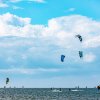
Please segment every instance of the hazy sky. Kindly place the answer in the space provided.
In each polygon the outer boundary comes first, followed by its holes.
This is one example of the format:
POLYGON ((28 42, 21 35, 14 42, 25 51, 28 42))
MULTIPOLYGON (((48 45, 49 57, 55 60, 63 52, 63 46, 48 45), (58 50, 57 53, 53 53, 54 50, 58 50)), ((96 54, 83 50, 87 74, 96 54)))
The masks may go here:
POLYGON ((14 86, 19 87, 23 86, 28 87, 74 87, 79 85, 81 87, 93 87, 100 84, 100 56, 99 58, 100 52, 100 0, 0 0, 0 83, 1 83, 0 87, 4 87, 6 77, 10 77, 10 82, 8 86, 14 86), (76 33, 82 35, 83 39, 82 43, 75 37, 76 33), (83 51, 84 56, 83 59, 80 59, 78 53, 79 50, 83 51), (63 53, 66 57, 63 63, 60 61, 60 57, 63 53))

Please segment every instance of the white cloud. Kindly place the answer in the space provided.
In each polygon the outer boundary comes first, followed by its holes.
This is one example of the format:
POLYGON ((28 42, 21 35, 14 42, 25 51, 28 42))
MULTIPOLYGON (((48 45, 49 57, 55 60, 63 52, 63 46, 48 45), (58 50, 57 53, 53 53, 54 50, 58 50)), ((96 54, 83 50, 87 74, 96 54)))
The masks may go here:
POLYGON ((95 48, 100 46, 100 35, 96 35, 98 36, 91 37, 84 42, 84 47, 87 48, 95 48))
POLYGON ((45 3, 47 1, 43 0, 7 0, 5 1, 1 0, 0 2, 5 2, 5 4, 9 2, 11 3, 15 3, 24 2, 34 2, 41 3, 45 3))
MULTIPOLYGON (((51 53, 60 54, 63 53, 67 55, 68 57, 71 56, 73 60, 74 59, 78 58, 78 54, 77 52, 81 49, 86 49, 91 47, 95 47, 96 48, 100 46, 100 26, 100 22, 93 20, 92 19, 85 16, 79 15, 74 15, 66 16, 50 19, 47 26, 41 25, 37 25, 31 24, 31 19, 29 18, 23 18, 9 13, 5 13, 7 14, 0 15, 0 36, 1 38, 5 36, 9 37, 5 39, 1 42, 0 43, 0 47, 5 48, 9 48, 14 47, 12 48, 23 47, 28 47, 28 48, 27 52, 25 52, 29 57, 34 53, 38 52, 39 55, 44 56, 42 55, 44 52, 46 53, 50 52, 51 53), (83 43, 80 43, 78 39, 76 38, 75 37, 76 34, 81 34, 83 38, 83 43), (8 38, 12 36, 18 37, 16 38, 8 38), (50 51, 52 49, 54 50, 51 52, 50 51)), ((85 58, 86 59, 90 58, 89 59, 84 61, 90 62, 94 61, 94 56, 89 56, 91 55, 85 56, 85 58)), ((27 55, 21 57, 23 58, 21 59, 27 59, 27 55)), ((16 50, 14 49, 17 53, 17 48, 16 50)), ((21 54, 23 55, 25 54, 21 54)), ((9 59, 8 60, 9 62, 9 59)))
POLYGON ((84 57, 84 61, 87 62, 91 62, 95 61, 96 57, 94 54, 90 53, 86 54, 84 57))
POLYGON ((50 73, 54 72, 58 72, 63 70, 62 69, 50 68, 52 69, 48 68, 50 69, 42 68, 31 69, 27 68, 18 68, 20 69, 16 68, 11 68, 13 69, 0 69, 0 73, 6 73, 10 74, 8 73, 13 74, 37 74, 41 73, 52 72, 50 73))
POLYGON ((45 3, 45 0, 28 0, 31 2, 43 3, 45 3))
POLYGON ((11 13, 7 13, 3 15, 0 15, 0 20, 1 18, 0 23, 1 34, 0 35, 3 36, 10 36, 8 35, 13 36, 17 36, 18 32, 19 34, 21 30, 21 27, 25 27, 23 26, 31 24, 30 23, 30 18, 22 18, 15 15, 9 14, 11 13))
MULTIPOLYGON (((94 41, 94 35, 95 37, 95 38, 99 36, 100 34, 99 35, 100 26, 100 22, 93 21, 93 20, 86 17, 85 16, 77 15, 66 16, 52 19, 51 18, 48 22, 48 27, 46 27, 42 25, 33 25, 29 23, 31 23, 31 19, 29 18, 22 18, 12 14, 8 13, 2 15, 0 15, 0 18, 3 20, 0 20, 0 26, 1 24, 2 28, 0 28, 1 29, 1 33, 4 35, 5 32, 3 33, 3 26, 7 26, 5 27, 4 28, 6 28, 8 27, 12 31, 13 29, 13 32, 10 32, 10 36, 11 35, 15 35, 13 34, 17 33, 19 37, 21 34, 22 33, 25 33, 22 35, 26 37, 30 35, 29 33, 31 32, 31 35, 38 37, 41 36, 45 37, 52 36, 59 38, 63 40, 64 38, 68 38, 78 33, 78 34, 82 34, 85 41, 89 41, 93 39, 94 41), (19 28, 19 29, 15 27, 18 26, 19 28), (22 32, 20 33, 18 32, 22 32), (35 33, 36 31, 36 35, 35 33)), ((10 31, 4 29, 4 30, 8 32, 10 31)))
POLYGON ((79 40, 75 38, 76 33, 77 34, 81 34, 83 37, 83 47, 96 47, 100 46, 100 27, 100 22, 95 21, 87 17, 79 15, 73 15, 61 17, 50 19, 48 22, 48 26, 40 25, 32 25, 31 23, 31 19, 29 18, 22 18, 12 14, 8 13, 1 15, 0 16, 0 26, 1 32, 0 36, 14 36, 30 38, 42 38, 40 39, 44 40, 52 41, 48 43, 54 44, 53 43, 62 47, 72 48, 74 45, 74 47, 76 46, 80 48, 82 47, 78 41, 79 40), (79 44, 80 46, 78 46, 79 44))
POLYGON ((75 8, 70 8, 65 11, 66 12, 72 12, 76 10, 75 8))
POLYGON ((0 19, 0 24, 3 24, 4 22, 4 25, 12 26, 12 29, 14 25, 14 27, 17 26, 24 26, 30 24, 30 20, 32 19, 28 18, 22 18, 15 15, 9 14, 11 13, 5 13, 7 14, 0 15, 1 21, 0 19))
POLYGON ((9 7, 8 5, 2 2, 0 2, 0 8, 4 8, 9 7))
POLYGON ((69 11, 73 12, 74 10, 75 12, 75 8, 69 8, 69 11))
POLYGON ((16 10, 19 9, 24 9, 24 8, 17 6, 12 6, 12 8, 16 10))
POLYGON ((8 0, 13 3, 21 2, 23 0, 8 0))

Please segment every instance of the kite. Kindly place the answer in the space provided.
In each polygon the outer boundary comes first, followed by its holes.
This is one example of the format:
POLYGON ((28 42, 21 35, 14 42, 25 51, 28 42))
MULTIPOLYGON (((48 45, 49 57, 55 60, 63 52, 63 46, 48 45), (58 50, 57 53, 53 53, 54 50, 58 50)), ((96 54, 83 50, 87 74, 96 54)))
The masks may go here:
POLYGON ((82 58, 83 56, 83 52, 81 51, 79 51, 79 57, 82 58))
POLYGON ((61 62, 64 62, 65 55, 61 55, 61 62))
POLYGON ((9 78, 7 76, 6 80, 6 84, 10 83, 9 82, 9 78))
POLYGON ((78 34, 78 35, 75 36, 78 37, 81 43, 82 41, 82 36, 78 34))

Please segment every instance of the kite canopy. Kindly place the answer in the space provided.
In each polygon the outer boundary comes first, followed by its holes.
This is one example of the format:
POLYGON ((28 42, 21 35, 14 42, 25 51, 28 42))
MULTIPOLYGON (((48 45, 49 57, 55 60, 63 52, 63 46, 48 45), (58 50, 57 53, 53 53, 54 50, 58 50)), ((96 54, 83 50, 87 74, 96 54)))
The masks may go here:
POLYGON ((7 76, 6 80, 6 84, 10 83, 9 82, 9 78, 7 76))
POLYGON ((83 56, 83 52, 81 51, 79 51, 79 57, 82 58, 83 56))
POLYGON ((65 55, 61 55, 61 62, 64 62, 65 55))
POLYGON ((81 43, 82 41, 82 36, 78 34, 78 35, 75 36, 78 37, 81 43))

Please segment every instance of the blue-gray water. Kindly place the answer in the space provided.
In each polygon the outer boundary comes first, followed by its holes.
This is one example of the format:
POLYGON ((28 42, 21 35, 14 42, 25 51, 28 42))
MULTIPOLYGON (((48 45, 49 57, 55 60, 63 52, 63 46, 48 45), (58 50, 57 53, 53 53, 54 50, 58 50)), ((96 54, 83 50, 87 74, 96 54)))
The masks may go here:
POLYGON ((100 100, 100 91, 99 91, 95 88, 81 88, 77 89, 77 90, 73 88, 74 89, 69 90, 68 88, 62 88, 61 90, 57 89, 53 89, 53 90, 49 88, 1 88, 0 91, 0 100, 100 100))

